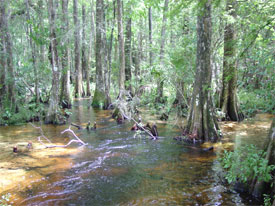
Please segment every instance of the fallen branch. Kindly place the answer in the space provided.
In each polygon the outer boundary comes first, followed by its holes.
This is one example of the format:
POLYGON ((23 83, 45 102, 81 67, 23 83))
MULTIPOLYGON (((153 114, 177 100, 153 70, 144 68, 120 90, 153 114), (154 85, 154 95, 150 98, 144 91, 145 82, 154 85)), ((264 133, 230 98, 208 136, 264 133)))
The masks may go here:
POLYGON ((41 127, 38 127, 31 123, 30 123, 32 126, 33 127, 36 129, 39 129, 41 134, 42 135, 38 137, 38 141, 42 143, 41 137, 42 137, 48 141, 49 143, 53 143, 45 136, 41 127))
POLYGON ((77 128, 78 128, 78 130, 84 129, 81 127, 82 126, 72 123, 71 122, 71 126, 73 126, 77 128))
POLYGON ((67 147, 74 142, 81 143, 83 145, 87 145, 87 143, 84 143, 74 132, 70 127, 61 132, 61 134, 63 134, 67 132, 71 133, 76 139, 71 140, 65 145, 48 145, 44 143, 41 139, 41 137, 42 137, 48 141, 48 142, 52 144, 52 142, 45 136, 41 127, 38 127, 34 125, 31 123, 30 123, 35 129, 39 129, 41 134, 38 138, 38 141, 47 148, 61 147, 63 148, 67 147))
POLYGON ((138 127, 139 127, 148 134, 150 135, 148 136, 150 136, 154 139, 156 139, 155 135, 154 137, 153 134, 142 126, 143 125, 137 122, 137 121, 132 118, 128 117, 124 114, 122 114, 126 119, 130 119, 135 122, 138 127))
POLYGON ((87 145, 87 143, 85 143, 75 134, 73 130, 70 129, 70 126, 69 128, 61 132, 61 134, 63 134, 67 132, 68 132, 72 133, 74 137, 78 140, 78 142, 82 143, 83 145, 87 145))

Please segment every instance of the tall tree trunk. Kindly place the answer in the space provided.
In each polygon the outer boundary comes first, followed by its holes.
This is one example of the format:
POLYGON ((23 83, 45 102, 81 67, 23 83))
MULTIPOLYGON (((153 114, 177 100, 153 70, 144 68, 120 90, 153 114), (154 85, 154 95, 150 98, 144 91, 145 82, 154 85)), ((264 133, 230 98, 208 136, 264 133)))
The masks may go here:
MULTIPOLYGON (((29 37, 29 42, 31 50, 32 58, 32 62, 34 71, 35 79, 35 87, 36 103, 38 104, 40 100, 38 80, 37 62, 36 60, 37 58, 37 51, 36 46, 33 42, 32 40, 33 32, 32 25, 30 24, 28 24, 28 30, 27 34, 29 37)), ((30 17, 30 12, 29 5, 31 4, 31 0, 25 0, 27 15, 27 22, 30 22, 31 18, 30 17)))
POLYGON ((130 90, 128 91, 132 92, 131 80, 132 76, 131 70, 132 64, 132 55, 131 42, 132 36, 131 21, 132 21, 130 17, 127 20, 126 31, 125 48, 125 70, 126 86, 126 90, 130 90))
POLYGON ((185 115, 183 109, 186 108, 187 108, 186 102, 184 98, 184 81, 182 79, 178 78, 176 84, 176 97, 173 103, 173 107, 174 106, 176 107, 178 112, 177 113, 178 116, 183 116, 185 115))
MULTIPOLYGON (((163 64, 164 55, 164 51, 166 38, 166 32, 167 16, 168 6, 169 0, 165 0, 163 13, 163 17, 161 33, 160 50, 160 63, 161 69, 164 65, 163 64)), ((159 80, 157 86, 157 93, 156 102, 163 103, 164 103, 163 98, 163 92, 164 80, 159 80)))
MULTIPOLYGON (((16 100, 15 93, 15 80, 14 73, 13 54, 13 47, 11 37, 11 35, 9 31, 9 23, 7 11, 9 10, 4 9, 3 20, 3 24, 4 32, 3 30, 5 42, 6 60, 6 80, 5 82, 7 86, 7 96, 8 100, 10 103, 10 109, 11 111, 15 111, 16 106, 15 104, 16 100)), ((4 4, 4 8, 6 7, 7 2, 3 1, 2 3, 4 4)))
MULTIPOLYGON (((44 28, 44 15, 43 17, 44 5, 43 7, 44 3, 43 3, 44 1, 43 0, 39 0, 38 2, 39 12, 39 26, 40 28, 44 28)), ((45 64, 45 45, 43 44, 41 44, 39 49, 40 53, 40 65, 38 66, 43 67, 42 65, 45 64)))
MULTIPOLYGON (((89 47, 88 61, 89 67, 88 65, 89 72, 91 68, 94 67, 95 59, 95 41, 96 43, 95 36, 95 28, 94 13, 95 15, 94 8, 94 0, 92 0, 91 4, 90 5, 91 11, 91 15, 90 19, 91 21, 91 25, 90 23, 91 29, 89 47)), ((87 79, 88 77, 90 82, 92 78, 91 77, 89 73, 87 79)))
MULTIPOLYGON (((226 25, 224 33, 224 53, 223 68, 223 72, 222 85, 223 83, 221 98, 220 102, 222 111, 225 113, 229 120, 234 121, 239 121, 243 119, 243 115, 239 111, 237 96, 237 70, 235 54, 236 36, 235 27, 233 23, 230 23, 226 25)), ((235 10, 235 4, 233 0, 228 0, 226 8, 230 15, 234 18, 236 17, 235 10)))
POLYGON ((102 57, 102 61, 104 76, 104 80, 105 96, 104 109, 108 109, 109 105, 111 104, 110 91, 109 79, 110 75, 110 71, 108 67, 108 51, 107 42, 106 27, 106 23, 105 8, 104 1, 103 3, 103 13, 102 11, 103 19, 102 36, 102 48, 101 46, 102 52, 101 52, 103 59, 102 57))
POLYGON ((90 85, 90 68, 88 68, 87 53, 87 48, 86 31, 86 10, 84 2, 82 5, 82 71, 85 72, 86 84, 86 96, 91 96, 90 85))
POLYGON ((211 89, 211 75, 212 75, 210 59, 211 59, 211 38, 212 34, 211 15, 211 0, 208 0, 201 6, 198 12, 197 27, 197 51, 196 70, 195 81, 193 87, 193 91, 190 110, 189 111, 188 120, 186 130, 187 133, 192 134, 197 138, 203 141, 215 141, 218 137, 218 125, 215 117, 213 105, 210 91, 211 89))
POLYGON ((118 51, 118 40, 115 36, 114 43, 114 57, 113 55, 114 60, 116 63, 119 62, 118 51))
POLYGON ((102 61, 104 57, 103 58, 102 49, 102 39, 103 19, 103 15, 104 9, 103 0, 97 0, 96 3, 96 43, 95 47, 96 57, 96 86, 92 104, 93 107, 99 107, 104 106, 105 100, 105 91, 103 79, 103 66, 102 61))
POLYGON ((117 1, 113 0, 113 13, 112 26, 110 39, 109 43, 108 52, 108 68, 109 72, 108 85, 110 91, 111 84, 111 80, 112 64, 112 52, 113 40, 114 34, 113 36, 115 24, 116 12, 116 6, 115 2, 117 1))
POLYGON ((58 54, 57 49, 56 28, 56 23, 55 25, 56 19, 56 10, 58 7, 58 2, 54 0, 49 0, 48 3, 48 8, 50 37, 50 49, 51 47, 50 53, 51 57, 52 75, 52 86, 50 99, 48 112, 47 113, 45 123, 49 123, 58 124, 59 122, 58 118, 59 108, 59 86, 60 72, 58 54))
POLYGON ((148 13, 149 29, 149 58, 150 66, 152 66, 153 62, 153 58, 152 43, 152 9, 150 6, 148 9, 148 13))
POLYGON ((5 16, 5 9, 6 11, 5 4, 5 0, 0 0, 0 108, 2 107, 3 101, 5 97, 5 93, 6 87, 5 82, 6 76, 5 78, 6 70, 6 61, 5 42, 5 27, 4 22, 6 17, 5 16))
POLYGON ((143 51, 143 33, 142 35, 143 27, 143 21, 141 17, 140 19, 140 26, 138 36, 138 52, 137 56, 138 60, 137 59, 138 63, 138 67, 136 69, 137 71, 136 72, 138 79, 139 83, 141 80, 140 69, 140 65, 142 61, 143 57, 142 59, 143 51))
MULTIPOLYGON (((69 58, 69 50, 67 45, 70 43, 66 40, 68 38, 65 38, 65 42, 63 42, 62 57, 61 62, 62 60, 62 75, 61 94, 60 101, 63 108, 71 108, 72 104, 70 93, 70 77, 69 58)), ((62 26, 63 34, 65 34, 66 35, 69 31, 68 10, 68 0, 62 0, 62 22, 63 22, 62 26)))
POLYGON ((74 33, 75 42, 74 40, 75 49, 75 64, 76 78, 75 93, 75 97, 83 97, 84 95, 82 85, 82 70, 80 66, 80 27, 78 15, 78 0, 73 0, 73 12, 75 28, 74 33))
POLYGON ((118 33, 119 51, 119 60, 120 64, 119 69, 119 94, 121 95, 125 89, 125 65, 124 40, 123 24, 122 17, 123 13, 122 12, 122 4, 121 0, 117 0, 117 15, 118 29, 118 33))

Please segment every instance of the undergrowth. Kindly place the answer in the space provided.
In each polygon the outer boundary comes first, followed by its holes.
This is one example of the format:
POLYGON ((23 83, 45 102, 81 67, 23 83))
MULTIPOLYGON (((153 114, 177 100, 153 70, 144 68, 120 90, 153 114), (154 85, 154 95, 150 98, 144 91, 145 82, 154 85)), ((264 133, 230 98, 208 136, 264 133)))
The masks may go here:
POLYGON ((245 90, 239 90, 238 94, 240 101, 240 107, 242 112, 244 113, 245 117, 253 117, 255 114, 260 113, 268 113, 275 114, 275 100, 274 102, 275 96, 274 91, 256 90, 251 91, 245 90))

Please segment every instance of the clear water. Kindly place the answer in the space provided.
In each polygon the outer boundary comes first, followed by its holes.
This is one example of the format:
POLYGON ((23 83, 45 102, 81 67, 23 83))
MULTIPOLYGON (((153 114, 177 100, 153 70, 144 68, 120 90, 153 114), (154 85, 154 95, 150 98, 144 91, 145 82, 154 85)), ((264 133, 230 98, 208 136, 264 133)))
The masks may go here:
MULTIPOLYGON (((75 101, 71 121, 85 127, 88 121, 97 122, 98 127, 96 131, 79 130, 73 129, 83 141, 87 142, 88 146, 73 145, 68 148, 58 148, 46 149, 36 140, 40 133, 30 125, 18 126, 0 127, 0 148, 2 152, 0 158, 0 194, 11 192, 12 205, 92 205, 96 206, 111 205, 247 205, 258 204, 245 195, 241 196, 223 184, 219 175, 220 166, 216 156, 225 148, 233 149, 246 143, 257 143, 260 147, 262 140, 266 137, 272 116, 268 115, 259 116, 252 120, 241 123, 220 123, 225 135, 222 141, 214 145, 214 152, 203 152, 198 148, 178 142, 172 139, 179 134, 179 130, 174 128, 168 123, 158 122, 159 133, 162 137, 156 141, 150 140, 147 135, 136 136, 134 132, 130 131, 131 123, 117 125, 115 121, 110 118, 110 111, 96 110, 89 106, 89 100, 75 101), (29 140, 33 141, 34 149, 30 151, 25 151, 25 146, 29 140), (17 144, 21 153, 13 154, 11 147, 17 144)), ((43 131, 55 143, 65 144, 70 140, 69 136, 60 134, 68 125, 60 126, 42 125, 43 131)), ((153 119, 148 114, 147 119, 153 119)))

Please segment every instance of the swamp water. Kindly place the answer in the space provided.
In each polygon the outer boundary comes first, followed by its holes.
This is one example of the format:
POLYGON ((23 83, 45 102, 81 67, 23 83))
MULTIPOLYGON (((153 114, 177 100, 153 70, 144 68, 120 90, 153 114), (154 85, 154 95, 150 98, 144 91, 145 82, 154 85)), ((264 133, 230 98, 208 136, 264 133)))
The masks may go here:
MULTIPOLYGON (((267 135, 271 122, 272 115, 258 115, 254 119, 240 123, 226 122, 220 124, 224 135, 221 142, 214 144, 214 152, 203 152, 198 148, 175 141, 173 137, 178 136, 181 132, 173 127, 173 122, 157 122, 160 138, 156 141, 151 140, 145 135, 140 136, 130 130, 131 123, 119 125, 111 118, 110 111, 96 110, 89 106, 89 100, 75 101, 72 111, 71 121, 85 127, 88 121, 97 122, 98 127, 97 131, 78 130, 73 128, 76 133, 88 146, 79 146, 75 144, 67 148, 50 148, 46 149, 36 140, 40 133, 30 125, 0 127, 0 194, 11 193, 11 205, 86 205, 90 206, 121 205, 234 205, 256 205, 257 203, 250 200, 245 196, 241 196, 222 184, 218 172, 221 168, 216 156, 224 149, 233 149, 241 145, 252 143, 261 146, 267 135), (28 141, 33 141, 33 148, 30 152, 25 149, 28 141), (21 153, 15 155, 12 151, 13 145, 17 145, 21 153)), ((60 126, 42 125, 45 136, 52 140, 54 144, 67 144, 70 140, 69 135, 61 135, 60 132, 66 129, 69 125, 60 126)), ((153 117, 147 114, 144 121, 154 121, 153 117)), ((205 143, 205 148, 211 145, 205 143)))

